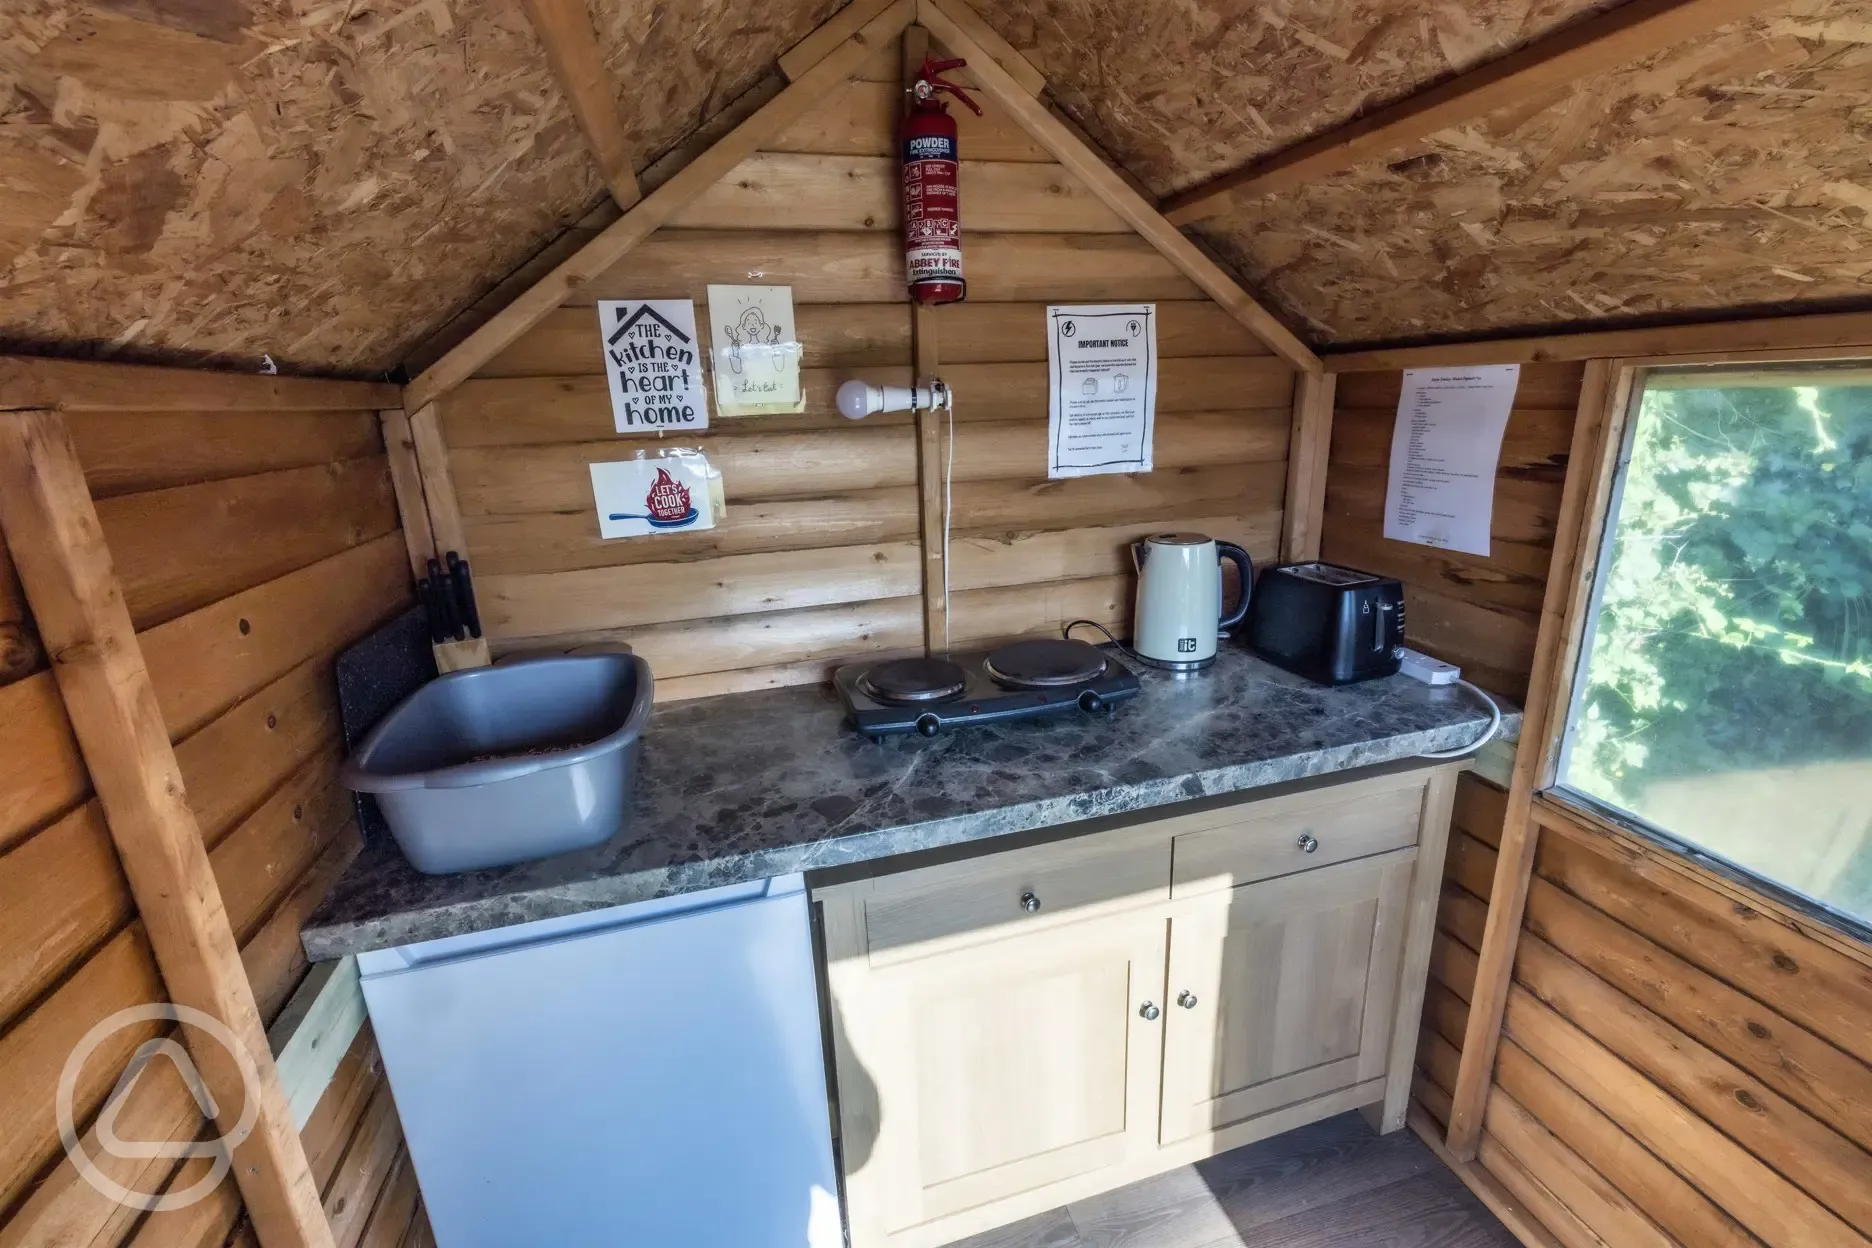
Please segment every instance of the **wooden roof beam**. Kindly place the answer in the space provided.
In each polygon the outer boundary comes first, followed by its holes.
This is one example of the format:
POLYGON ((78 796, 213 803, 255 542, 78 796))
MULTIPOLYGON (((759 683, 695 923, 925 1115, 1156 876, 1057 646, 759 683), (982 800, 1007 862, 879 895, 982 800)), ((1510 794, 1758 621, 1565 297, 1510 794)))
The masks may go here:
POLYGON ((1291 189, 1388 154, 1441 131, 1470 122, 1499 109, 1630 62, 1768 7, 1764 0, 1633 0, 1378 110, 1162 201, 1163 215, 1179 226, 1222 214, 1255 196, 1291 189))
POLYGON ((1300 372, 1322 373, 1322 362, 1312 350, 1242 288, 1234 278, 1158 212, 1156 208, 1018 81, 950 14, 960 0, 917 0, 917 19, 950 54, 964 58, 981 91, 1134 230, 1273 351, 1300 372))
POLYGON ((563 93, 599 165, 604 182, 620 208, 629 209, 642 198, 618 100, 620 95, 600 56, 598 38, 584 0, 520 0, 545 52, 552 74, 563 93))

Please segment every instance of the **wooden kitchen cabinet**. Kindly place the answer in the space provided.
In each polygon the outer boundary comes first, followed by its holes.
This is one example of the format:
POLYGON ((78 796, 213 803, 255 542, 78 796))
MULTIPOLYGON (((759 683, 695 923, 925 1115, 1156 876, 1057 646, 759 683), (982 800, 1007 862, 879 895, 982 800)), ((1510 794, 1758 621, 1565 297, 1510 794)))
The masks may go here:
POLYGON ((846 1197, 853 1248, 929 1248, 1351 1108, 1367 1108, 1383 1130, 1402 1125, 1457 764, 1303 787, 1253 801, 1219 804, 1042 844, 817 887, 823 931, 846 1197))
POLYGON ((865 1155, 865 1165, 846 1174, 854 1243, 941 1243, 1000 1222, 993 1210, 1009 1198, 1037 1196, 1069 1180, 1144 1160, 1155 1153, 1166 923, 1146 913, 1108 921, 1083 921, 846 977, 837 992, 846 1156, 865 1155))
POLYGON ((1333 1094, 1340 1110, 1383 1099, 1408 893, 1417 852, 1414 847, 1292 875, 1235 887, 1173 917, 1167 990, 1173 1007, 1165 1021, 1161 1140, 1167 1145, 1215 1132, 1215 1152, 1231 1147, 1231 1129, 1278 1108, 1333 1094))

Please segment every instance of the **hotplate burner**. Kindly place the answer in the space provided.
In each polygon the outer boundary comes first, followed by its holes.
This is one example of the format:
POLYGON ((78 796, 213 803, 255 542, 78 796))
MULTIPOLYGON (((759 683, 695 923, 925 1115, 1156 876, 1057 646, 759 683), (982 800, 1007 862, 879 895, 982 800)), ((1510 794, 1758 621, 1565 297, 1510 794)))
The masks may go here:
POLYGON ((1016 689, 1057 687, 1082 684, 1097 678, 1106 670, 1106 659, 1096 648, 1085 642, 1071 640, 1033 639, 1009 644, 990 652, 983 661, 983 668, 998 684, 1016 689))
POLYGON ((908 658, 883 663, 868 669, 857 680, 863 693, 879 702, 896 705, 942 702, 959 696, 966 687, 966 673, 956 663, 934 658, 908 658))
POLYGON ((1116 704, 1139 693, 1139 678, 1117 659, 1110 659, 1088 643, 1032 638, 993 651, 846 664, 833 671, 833 686, 848 712, 850 727, 874 739, 907 732, 933 737, 949 728, 1041 716, 1093 714, 1110 716, 1116 704))

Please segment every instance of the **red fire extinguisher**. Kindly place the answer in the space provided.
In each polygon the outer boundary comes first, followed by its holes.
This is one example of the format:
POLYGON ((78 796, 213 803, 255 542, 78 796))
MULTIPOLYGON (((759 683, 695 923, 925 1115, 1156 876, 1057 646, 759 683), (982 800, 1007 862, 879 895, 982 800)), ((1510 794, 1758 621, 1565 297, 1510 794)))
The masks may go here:
POLYGON ((980 116, 983 110, 958 86, 939 77, 942 73, 965 66, 963 59, 926 60, 911 85, 901 129, 902 173, 906 262, 910 294, 918 303, 939 304, 963 300, 967 287, 962 275, 958 182, 957 126, 938 93, 948 92, 980 116))

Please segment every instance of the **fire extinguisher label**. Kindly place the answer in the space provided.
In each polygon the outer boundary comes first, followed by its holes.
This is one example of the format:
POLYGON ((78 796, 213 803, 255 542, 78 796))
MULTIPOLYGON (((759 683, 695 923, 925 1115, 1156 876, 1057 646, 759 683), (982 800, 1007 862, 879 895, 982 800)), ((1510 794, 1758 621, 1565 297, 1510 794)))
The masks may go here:
POLYGON ((944 135, 916 135, 905 138, 904 157, 906 162, 926 160, 942 160, 952 162, 957 161, 957 146, 955 137, 944 135))

